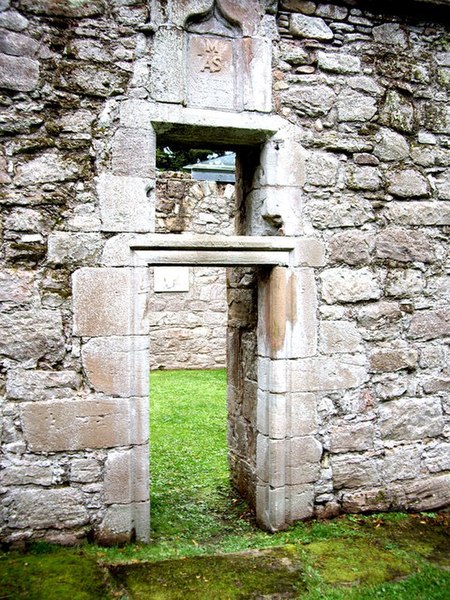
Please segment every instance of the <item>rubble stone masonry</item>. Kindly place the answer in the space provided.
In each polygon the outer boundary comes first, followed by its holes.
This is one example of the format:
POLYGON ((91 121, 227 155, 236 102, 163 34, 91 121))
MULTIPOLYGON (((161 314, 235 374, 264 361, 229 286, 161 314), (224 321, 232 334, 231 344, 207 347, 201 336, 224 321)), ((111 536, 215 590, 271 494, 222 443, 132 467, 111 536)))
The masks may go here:
MULTIPOLYGON (((349 0, 330 3, 305 1, 156 0, 0 0, 0 208, 0 433, 0 539, 12 545, 39 538, 71 544, 89 537, 105 543, 149 538, 148 412, 149 331, 157 319, 157 298, 149 303, 150 271, 129 248, 155 231, 175 231, 181 214, 156 200, 155 136, 190 142, 193 134, 235 144, 239 160, 235 234, 290 236, 298 243, 290 267, 234 269, 229 278, 229 427, 230 459, 236 484, 255 502, 261 525, 274 530, 298 519, 349 512, 398 509, 432 510, 448 505, 450 497, 449 360, 450 318, 449 237, 450 227, 450 54, 447 0, 401 3, 349 0), (197 52, 189 67, 200 73, 184 70, 185 57, 197 52), (216 45, 202 42, 208 35, 220 38, 216 45)), ((207 215, 197 212, 193 221, 198 233, 215 234, 207 215)), ((217 225, 221 227, 232 200, 225 190, 220 197, 217 225)))

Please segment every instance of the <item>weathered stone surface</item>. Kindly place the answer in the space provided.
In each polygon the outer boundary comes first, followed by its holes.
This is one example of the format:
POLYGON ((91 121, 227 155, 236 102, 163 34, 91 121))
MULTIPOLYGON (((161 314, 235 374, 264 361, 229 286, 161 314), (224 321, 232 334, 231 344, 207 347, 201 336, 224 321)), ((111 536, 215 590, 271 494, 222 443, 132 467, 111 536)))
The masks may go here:
POLYGON ((402 398, 381 405, 379 408, 380 424, 380 430, 383 439, 396 440, 416 440, 428 437, 434 437, 439 435, 442 431, 444 425, 444 421, 442 415, 441 402, 437 399, 429 398, 425 400, 419 399, 402 398))
POLYGON ((358 167, 353 165, 348 169, 346 178, 347 184, 350 189, 375 191, 380 187, 382 182, 381 175, 378 169, 370 166, 366 166, 358 167))
POLYGON ((149 195, 150 190, 154 188, 154 183, 151 179, 123 176, 116 176, 105 173, 98 178, 97 190, 99 198, 103 231, 132 232, 151 232, 154 227, 154 205, 149 195))
POLYGON ((23 56, 34 57, 39 48, 39 43, 34 39, 25 35, 13 32, 0 30, 0 53, 7 54, 13 56, 23 56))
POLYGON ((148 395, 149 349, 149 342, 147 336, 124 336, 122 337, 105 337, 91 339, 82 346, 82 360, 88 381, 93 389, 97 392, 102 392, 109 395, 127 397, 148 395))
POLYGON ((119 128, 116 133, 113 141, 112 170, 115 175, 122 175, 147 178, 152 178, 155 174, 155 137, 153 132, 149 130, 143 132, 137 129, 125 128, 119 128))
POLYGON ((437 473, 441 471, 446 471, 450 470, 450 442, 443 442, 425 449, 423 456, 423 460, 425 465, 431 473, 437 473))
POLYGON ((318 425, 317 400, 314 394, 300 393, 293 393, 291 395, 287 422, 290 427, 289 433, 292 437, 309 435, 316 433, 318 425))
POLYGON ((349 231, 336 234, 331 237, 329 241, 328 248, 329 255, 331 262, 338 263, 342 262, 351 265, 361 265, 369 263, 371 259, 371 254, 374 248, 375 237, 373 234, 360 231, 349 231))
POLYGON ((307 15, 314 15, 316 8, 316 4, 308 0, 281 0, 281 6, 283 9, 295 12, 300 12, 307 15))
POLYGON ((73 371, 28 370, 20 369, 15 369, 8 372, 6 387, 7 395, 10 399, 24 401, 36 401, 49 400, 55 398, 63 399, 73 396, 74 392, 81 387, 81 378, 79 374, 73 371))
POLYGON ((53 479, 53 470, 50 461, 31 461, 23 460, 19 462, 15 461, 12 463, 6 463, 2 476, 2 484, 5 486, 23 486, 28 485, 51 486, 53 479))
POLYGON ((299 114, 311 117, 319 117, 327 115, 336 102, 336 96, 332 88, 326 85, 310 85, 308 86, 298 86, 289 93, 287 100, 299 114))
POLYGON ((334 453, 362 451, 373 448, 373 443, 375 430, 373 422, 353 422, 341 421, 330 428, 330 433, 331 443, 330 450, 334 453))
POLYGON ((420 472, 421 454, 421 448, 414 446, 401 446, 386 450, 382 465, 382 475, 384 480, 389 482, 398 480, 411 479, 417 478, 420 472))
POLYGON ((414 110, 412 102, 403 95, 394 90, 389 90, 386 95, 384 103, 380 111, 380 122, 385 125, 401 132, 410 133, 414 130, 414 110))
POLYGON ((395 196, 406 198, 424 197, 429 195, 429 184, 426 178, 420 173, 412 169, 408 169, 393 173, 389 178, 388 191, 395 196))
POLYGON ((39 82, 39 62, 27 57, 10 56, 6 54, 0 54, 0 87, 12 90, 27 92, 35 90, 39 82))
POLYGON ((322 70, 342 74, 352 74, 357 73, 361 70, 360 59, 354 55, 339 53, 331 54, 326 52, 318 52, 318 65, 322 70))
POLYGON ((0 302, 12 302, 18 304, 22 304, 29 303, 33 297, 34 289, 34 274, 25 270, 17 269, 5 269, 0 272, 0 302))
POLYGON ((381 297, 381 290, 377 280, 368 268, 362 268, 357 270, 344 267, 337 267, 324 270, 321 275, 322 285, 322 297, 326 303, 331 304, 338 302, 352 303, 365 300, 377 299, 381 297))
POLYGON ((299 14, 292 14, 290 21, 290 33, 295 37, 306 38, 310 38, 324 41, 333 39, 334 35, 332 31, 328 26, 323 19, 315 17, 306 16, 299 14))
POLYGON ((20 32, 27 28, 29 21, 25 17, 15 10, 11 9, 4 12, 0 13, 0 27, 3 27, 12 31, 20 32))
POLYGON ((26 186, 43 183, 69 181, 78 178, 81 172, 80 165, 70 159, 66 160, 56 154, 46 153, 41 156, 24 163, 18 167, 15 179, 16 184, 22 186, 26 186))
POLYGON ((384 23, 384 24, 374 27, 372 31, 375 42, 382 44, 397 46, 404 49, 408 44, 408 38, 404 30, 396 23, 384 23))
POLYGON ((419 312, 416 312, 412 318, 408 333, 408 337, 415 339, 420 339, 427 340, 450 335, 450 308, 441 308, 443 309, 431 310, 423 310, 419 312))
POLYGON ((320 349, 324 354, 343 353, 349 353, 358 352, 362 349, 361 345, 362 339, 355 324, 351 322, 339 321, 322 321, 320 328, 320 349))
POLYGON ((321 229, 348 227, 356 227, 363 224, 372 219, 373 215, 373 209, 371 203, 363 198, 352 196, 341 196, 337 194, 333 197, 322 201, 316 201, 313 206, 306 206, 306 209, 314 226, 321 229))
POLYGON ((423 388, 425 393, 432 394, 445 391, 450 390, 450 378, 446 377, 439 377, 424 381, 423 388))
POLYGON ((115 399, 98 396, 90 396, 83 399, 68 399, 25 403, 21 404, 22 423, 25 440, 33 452, 53 452, 115 447, 146 443, 148 435, 148 398, 115 399))
POLYGON ((287 488, 286 510, 288 517, 288 521, 292 523, 297 520, 309 519, 313 515, 314 499, 314 490, 308 485, 302 484, 300 485, 294 485, 287 488))
POLYGON ((375 115, 377 111, 376 100, 371 97, 353 90, 344 89, 339 95, 336 103, 339 121, 362 122, 370 121, 375 115))
POLYGON ((55 232, 48 237, 48 248, 47 261, 52 265, 86 266, 96 263, 100 255, 104 243, 100 234, 96 233, 85 233, 55 232))
POLYGON ((390 484, 389 486, 383 486, 367 489, 363 491, 347 492, 343 494, 342 501, 342 507, 345 512, 354 513, 372 511, 386 511, 394 509, 402 510, 405 506, 405 495, 402 486, 390 484))
POLYGON ((441 475, 427 478, 412 482, 405 485, 406 502, 409 507, 415 510, 434 510, 448 505, 450 493, 450 478, 448 474, 441 475))
POLYGON ((15 528, 23 529, 27 528, 40 529, 52 528, 57 529, 63 529, 83 526, 89 522, 88 513, 84 505, 81 492, 77 489, 67 488, 47 490, 48 489, 25 489, 13 490, 10 495, 11 503, 9 508, 8 525, 15 528))
POLYGON ((358 314, 358 322, 365 327, 378 329, 395 322, 402 318, 402 314, 397 303, 381 301, 377 303, 361 308, 358 314))
POLYGON ((61 316, 57 311, 41 309, 31 309, 9 313, 0 313, 0 353, 16 361, 29 360, 35 362, 42 359, 51 362, 58 362, 64 355, 64 340, 62 334, 62 323, 61 316))
POLYGON ((374 149, 374 153, 381 161, 397 161, 405 159, 409 156, 409 145, 403 136, 389 129, 382 129, 379 140, 374 149))
POLYGON ((100 480, 102 473, 102 467, 100 462, 93 458, 72 458, 70 465, 70 481, 78 483, 92 483, 100 480))
POLYGON ((134 269, 124 268, 83 268, 74 273, 73 280, 74 335, 90 337, 95 336, 134 335, 148 334, 148 322, 146 314, 146 297, 149 287, 148 274, 147 269, 141 268, 134 269))
POLYGON ((337 359, 325 357, 313 358, 306 358, 295 361, 291 367, 292 371, 292 390, 296 392, 319 391, 323 390, 342 389, 357 387, 367 380, 367 371, 365 367, 365 360, 363 355, 348 355, 340 354, 337 359))
POLYGON ((104 487, 105 499, 107 504, 127 504, 131 502, 143 502, 148 501, 149 497, 148 480, 148 445, 144 445, 125 450, 113 450, 109 452, 105 465, 104 487))
POLYGON ((105 4, 104 0, 80 0, 68 2, 64 0, 19 0, 19 8, 26 12, 48 16, 77 17, 89 17, 102 14, 105 10, 105 4))
POLYGON ((116 95, 124 92, 128 82, 129 75, 123 71, 113 67, 107 68, 101 64, 79 64, 75 66, 70 62, 61 64, 59 84, 62 88, 81 94, 102 98, 106 98, 112 95, 116 95))
POLYGON ((307 156, 306 165, 306 185, 323 186, 334 186, 336 183, 340 164, 338 159, 329 153, 321 152, 312 152, 307 156))
POLYGON ((316 481, 319 477, 320 469, 320 461, 322 454, 322 445, 313 436, 305 436, 307 437, 293 438, 289 441, 286 462, 286 477, 288 485, 297 485, 316 481))
POLYGON ((378 258, 393 260, 401 262, 406 262, 417 261, 427 263, 433 262, 436 258, 434 249, 427 236, 422 232, 415 230, 409 230, 404 228, 393 226, 389 226, 376 236, 376 254, 378 258))
POLYGON ((418 270, 408 269, 391 269, 388 274, 386 281, 385 293, 389 296, 400 298, 406 298, 418 295, 422 292, 424 285, 424 281, 422 273, 418 270))
POLYGON ((373 351, 370 356, 370 367, 373 372, 388 372, 406 369, 411 370, 416 368, 417 364, 418 354, 416 350, 400 348, 383 348, 378 350, 373 351))
POLYGON ((343 20, 347 17, 348 13, 348 9, 346 7, 340 6, 333 4, 319 4, 316 10, 316 16, 328 18, 334 20, 343 20))
POLYGON ((450 202, 439 202, 413 201, 403 202, 390 202, 383 212, 386 219, 390 222, 401 225, 409 225, 416 226, 423 225, 427 226, 440 225, 450 225, 450 202))
POLYGON ((333 484, 336 489, 346 488, 371 487, 380 483, 380 474, 376 461, 365 456, 341 456, 337 455, 332 457, 331 461, 333 476, 333 484))

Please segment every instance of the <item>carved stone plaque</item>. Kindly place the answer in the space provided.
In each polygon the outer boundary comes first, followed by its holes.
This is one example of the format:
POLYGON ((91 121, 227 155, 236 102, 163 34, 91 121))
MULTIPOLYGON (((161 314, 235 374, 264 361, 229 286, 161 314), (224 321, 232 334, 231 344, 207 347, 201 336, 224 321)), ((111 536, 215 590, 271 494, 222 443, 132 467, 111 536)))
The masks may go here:
POLYGON ((236 109, 236 103, 236 45, 239 41, 216 36, 210 36, 190 34, 188 38, 187 73, 187 103, 191 106, 199 106, 207 108, 236 109))
POLYGON ((189 287, 190 271, 189 267, 178 267, 174 266, 164 267, 158 267, 154 266, 154 292, 189 292, 189 287))

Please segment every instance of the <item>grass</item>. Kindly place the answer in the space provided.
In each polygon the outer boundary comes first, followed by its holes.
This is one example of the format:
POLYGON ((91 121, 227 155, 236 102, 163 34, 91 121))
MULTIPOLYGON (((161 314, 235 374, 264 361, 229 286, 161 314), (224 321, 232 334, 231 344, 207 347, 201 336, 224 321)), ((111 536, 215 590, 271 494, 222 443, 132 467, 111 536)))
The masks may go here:
POLYGON ((450 596, 448 513, 349 515, 332 520, 300 523, 285 531, 271 534, 257 530, 247 505, 235 496, 228 481, 226 449, 225 371, 154 372, 151 377, 151 404, 152 540, 150 544, 130 544, 123 547, 107 548, 87 544, 77 549, 60 548, 44 543, 32 545, 27 552, 0 552, 0 600, 20 599, 121 600, 193 598, 197 600, 249 598, 284 590, 291 597, 307 600, 445 600, 450 596), (230 554, 249 550, 245 555, 230 554))

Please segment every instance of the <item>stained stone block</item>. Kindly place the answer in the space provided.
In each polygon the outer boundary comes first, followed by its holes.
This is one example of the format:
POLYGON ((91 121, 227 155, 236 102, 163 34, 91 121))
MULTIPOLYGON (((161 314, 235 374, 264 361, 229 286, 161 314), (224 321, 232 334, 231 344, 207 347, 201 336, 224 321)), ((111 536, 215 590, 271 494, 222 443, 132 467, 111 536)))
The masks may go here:
POLYGON ((149 392, 148 382, 149 362, 149 342, 147 336, 126 336, 122 337, 107 337, 93 338, 82 345, 82 362, 90 385, 97 392, 102 392, 109 395, 125 397, 138 396, 146 396, 149 392))
POLYGON ((273 489, 268 485, 258 485, 256 492, 256 514, 258 523, 270 531, 277 531, 285 525, 286 521, 286 512, 285 508, 286 502, 284 485, 283 487, 273 489))
POLYGON ((375 245, 375 236, 371 233, 360 231, 349 231, 347 232, 337 233, 330 238, 328 246, 329 254, 331 262, 344 263, 351 265, 361 265, 370 263, 371 259, 371 254, 375 245))
POLYGON ((441 434, 444 424, 440 399, 435 398, 419 399, 402 398, 379 406, 379 414, 380 418, 379 425, 381 433, 383 439, 396 440, 400 441, 405 440, 418 440, 427 437, 435 437, 441 434))
POLYGON ((102 231, 133 232, 150 232, 154 230, 154 200, 150 192, 154 187, 154 180, 147 178, 117 176, 104 173, 97 178, 97 192, 99 197, 102 226, 102 231))
POLYGON ((9 496, 10 501, 8 523, 10 527, 22 529, 28 528, 41 529, 60 529, 80 527, 87 524, 89 520, 88 513, 84 505, 84 499, 82 494, 79 490, 65 487, 60 489, 12 489, 9 496))
POLYGON ((337 455, 332 457, 331 461, 333 474, 333 484, 336 489, 349 488, 355 488, 364 486, 371 487, 380 484, 380 476, 377 464, 375 460, 363 455, 360 456, 337 455))
POLYGON ((262 38, 243 39, 244 54, 244 58, 247 74, 243 79, 243 104, 244 110, 254 110, 264 112, 270 112, 272 107, 272 75, 271 71, 272 55, 272 45, 270 40, 262 38))
POLYGON ((38 401, 54 399, 60 399, 72 397, 75 391, 81 387, 81 376, 74 371, 69 370, 61 371, 39 370, 11 369, 7 373, 6 391, 9 399, 23 401, 38 401))
POLYGON ((342 506, 344 511, 350 513, 354 513, 372 511, 385 511, 395 509, 401 510, 405 508, 406 504, 405 494, 403 489, 400 485, 389 484, 389 486, 372 487, 363 491, 345 492, 342 497, 342 506))
POLYGON ((426 178, 416 170, 410 169, 405 170, 394 173, 390 176, 388 191, 395 196, 406 198, 424 197, 429 195, 429 184, 426 178))
POLYGON ((448 505, 450 494, 450 477, 448 473, 423 479, 420 479, 416 481, 408 482, 404 487, 408 507, 413 510, 423 511, 424 510, 434 510, 448 505))
POLYGON ((73 293, 74 335, 85 336, 144 335, 148 333, 148 321, 146 313, 147 295, 149 288, 148 270, 144 268, 83 268, 75 272, 73 276, 73 293))
POLYGON ((0 87, 16 91, 29 92, 37 88, 39 81, 39 62, 27 57, 22 57, 10 56, 6 54, 0 54, 0 87))
POLYGON ((346 389, 360 386, 368 379, 367 370, 365 364, 365 356, 361 354, 349 355, 342 354, 336 358, 327 358, 323 357, 313 358, 306 358, 293 361, 291 367, 292 372, 291 379, 291 383, 292 391, 297 392, 322 391, 337 389, 346 389))
POLYGON ((51 362, 60 361, 64 355, 64 340, 62 332, 62 322, 60 313, 56 311, 43 309, 32 309, 0 314, 0 353, 17 361, 28 360, 35 362, 41 359, 51 362))
POLYGON ((426 263, 430 263, 436 260, 435 250, 427 235, 419 231, 394 226, 390 226, 381 231, 376 238, 376 253, 378 258, 394 260, 402 262, 418 261, 426 263))
POLYGON ((305 152, 300 143, 289 137, 290 134, 288 130, 286 133, 282 132, 275 136, 264 145, 262 150, 260 159, 261 163, 261 168, 257 175, 257 186, 265 186, 300 187, 304 184, 305 176, 304 166, 305 160, 305 152))
POLYGON ((114 450, 109 452, 105 465, 104 488, 105 500, 107 504, 127 504, 131 502, 145 502, 149 500, 149 468, 148 445, 143 445, 124 450, 114 450))
POLYGON ((258 481, 262 482, 269 483, 271 487, 282 487, 285 483, 285 459, 286 455, 285 444, 285 439, 280 440, 272 439, 258 433, 257 440, 256 463, 256 470, 258 481))
POLYGON ((330 429, 331 446, 330 449, 332 453, 351 452, 367 450, 373 448, 374 435, 375 431, 373 422, 355 422, 339 421, 339 423, 333 425, 330 429))
POLYGON ((133 177, 153 178, 155 175, 155 150, 156 140, 153 131, 149 130, 145 131, 129 128, 119 128, 116 133, 113 140, 112 159, 112 170, 115 175, 123 175, 133 177))
POLYGON ((105 448, 146 443, 148 438, 148 398, 114 399, 97 395, 79 399, 71 399, 25 403, 21 404, 22 423, 24 436, 30 449, 34 452, 49 452, 83 450, 87 448, 105 448))
POLYGON ((412 318, 408 334, 408 338, 428 340, 450 335, 450 308, 443 308, 436 310, 425 310, 416 312, 412 318))
POLYGON ((323 271, 321 275, 322 283, 322 296, 325 302, 332 305, 336 302, 352 303, 365 300, 377 299, 381 297, 381 290, 378 281, 370 270, 366 268, 357 269, 341 268, 331 268, 323 271))
POLYGON ((102 521, 96 533, 96 537, 99 543, 104 543, 109 545, 123 543, 132 541, 135 535, 136 540, 144 543, 149 541, 150 527, 150 509, 149 502, 136 502, 128 504, 113 504, 107 507, 102 521))
POLYGON ((312 17, 299 14, 293 14, 291 17, 289 31, 294 37, 305 38, 310 38, 325 41, 333 39, 334 35, 332 31, 328 26, 323 19, 316 17, 312 17))
POLYGON ((409 225, 416 226, 423 225, 427 226, 442 225, 450 225, 450 202, 438 201, 440 202, 414 201, 405 202, 390 202, 383 211, 383 215, 387 221, 399 225, 409 225))
POLYGON ((370 368, 372 372, 392 372, 404 369, 412 370, 417 367, 418 354, 416 350, 403 348, 382 348, 372 351, 370 358, 370 368))

